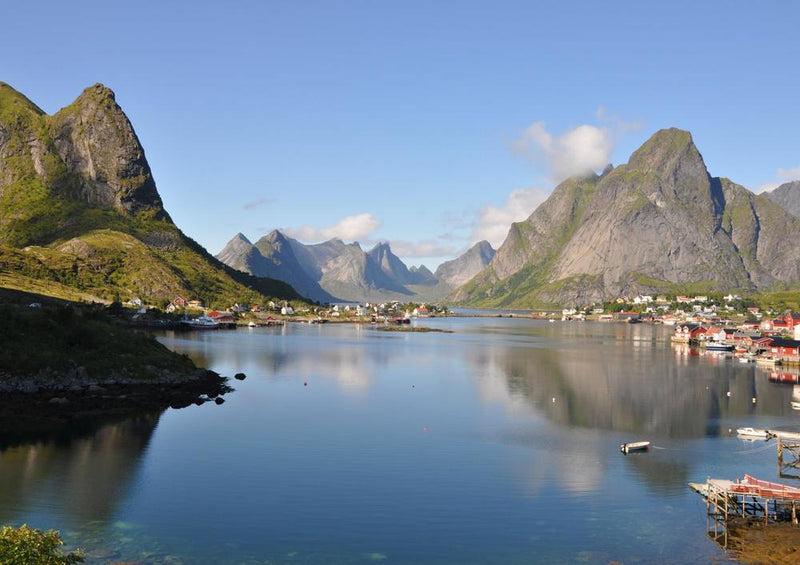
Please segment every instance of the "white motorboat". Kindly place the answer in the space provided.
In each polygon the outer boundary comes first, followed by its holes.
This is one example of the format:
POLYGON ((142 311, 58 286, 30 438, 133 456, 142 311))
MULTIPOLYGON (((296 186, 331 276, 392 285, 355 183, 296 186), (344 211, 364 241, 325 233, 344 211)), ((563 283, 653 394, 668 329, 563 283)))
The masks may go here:
POLYGON ((620 445, 620 451, 625 454, 632 452, 639 451, 645 451, 649 449, 650 445, 650 441, 640 441, 636 442, 631 442, 625 443, 620 445))
POLYGON ((767 439, 771 436, 768 431, 763 429, 757 429, 750 427, 743 427, 741 428, 737 428, 737 435, 742 437, 758 439, 767 439))

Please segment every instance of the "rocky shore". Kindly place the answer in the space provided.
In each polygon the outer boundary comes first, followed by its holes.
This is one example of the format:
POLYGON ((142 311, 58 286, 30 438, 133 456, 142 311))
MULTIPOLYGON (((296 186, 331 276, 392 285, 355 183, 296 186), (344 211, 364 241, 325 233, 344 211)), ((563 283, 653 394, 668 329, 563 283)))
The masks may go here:
POLYGON ((100 381, 90 378, 82 367, 78 367, 63 374, 47 371, 34 377, 12 377, 0 374, 0 424, 10 420, 37 420, 64 421, 95 416, 118 416, 180 407, 212 401, 222 404, 222 395, 233 390, 227 383, 227 379, 212 371, 200 369, 184 375, 167 374, 146 380, 127 377, 113 377, 100 381))

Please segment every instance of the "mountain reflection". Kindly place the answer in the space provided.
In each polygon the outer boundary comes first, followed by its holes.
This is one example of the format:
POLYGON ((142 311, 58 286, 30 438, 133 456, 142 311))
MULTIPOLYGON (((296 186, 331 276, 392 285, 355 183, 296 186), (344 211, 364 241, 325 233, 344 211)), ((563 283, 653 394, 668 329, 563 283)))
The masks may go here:
MULTIPOLYGON (((589 334, 575 335, 573 339, 546 341, 547 346, 523 347, 501 343, 470 351, 469 361, 485 399, 497 399, 507 392, 509 402, 518 410, 522 398, 529 407, 542 412, 551 420, 562 425, 629 432, 646 433, 648 437, 689 438, 720 434, 716 420, 762 414, 786 414, 791 412, 790 402, 791 388, 770 383, 764 372, 753 365, 741 366, 722 356, 695 357, 683 349, 675 350, 662 339, 656 339, 650 328, 634 332, 620 323, 605 333, 592 329, 589 334)), ((577 328, 585 324, 573 323, 577 328)))
MULTIPOLYGON (((649 438, 694 438, 722 434, 718 421, 760 415, 785 415, 792 412, 791 383, 798 381, 784 375, 775 378, 753 364, 743 365, 724 355, 705 354, 684 345, 674 346, 669 342, 670 329, 646 324, 561 323, 551 324, 507 319, 468 324, 449 336, 433 335, 419 336, 412 347, 405 347, 409 336, 389 335, 363 327, 298 327, 245 335, 228 334, 223 343, 215 343, 206 335, 183 337, 170 345, 210 366, 230 371, 246 371, 249 376, 305 379, 319 377, 335 380, 343 390, 365 393, 392 367, 443 367, 444 360, 456 358, 464 364, 484 402, 505 402, 511 410, 542 414, 559 425, 644 434, 649 438)), ((800 408, 800 394, 794 406, 800 408)))
MULTIPOLYGON (((107 521, 115 512, 137 470, 142 455, 146 450, 161 415, 157 413, 139 416, 121 422, 102 425, 93 429, 70 429, 66 427, 53 432, 46 440, 5 448, 0 451, 0 469, 2 476, 0 487, 0 522, 14 523, 17 516, 29 514, 33 508, 63 508, 65 520, 74 520, 73 526, 93 519, 107 521)), ((3 445, 8 445, 7 438, 0 436, 3 445)))

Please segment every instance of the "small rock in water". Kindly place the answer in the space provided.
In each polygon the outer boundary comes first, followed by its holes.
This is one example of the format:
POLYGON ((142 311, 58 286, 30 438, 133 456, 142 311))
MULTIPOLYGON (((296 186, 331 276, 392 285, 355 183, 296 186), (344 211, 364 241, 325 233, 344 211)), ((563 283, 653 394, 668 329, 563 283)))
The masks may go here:
POLYGON ((243 380, 247 377, 246 376, 245 374, 240 372, 240 373, 235 374, 234 377, 237 380, 243 380))

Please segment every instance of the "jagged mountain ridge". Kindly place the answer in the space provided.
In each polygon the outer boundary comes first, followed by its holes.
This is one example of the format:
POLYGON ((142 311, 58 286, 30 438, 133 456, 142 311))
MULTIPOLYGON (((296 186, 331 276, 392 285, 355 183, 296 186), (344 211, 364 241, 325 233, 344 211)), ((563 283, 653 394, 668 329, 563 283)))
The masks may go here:
POLYGON ((282 282, 245 276, 214 259, 198 244, 183 234, 165 211, 143 149, 128 118, 116 102, 114 92, 99 83, 84 90, 73 103, 50 116, 10 86, 0 82, 0 285, 90 300, 138 297, 150 303, 160 303, 184 294, 212 304, 228 305, 237 300, 262 300, 267 296, 297 298, 297 294, 282 282))
POLYGON ((581 304, 644 292, 666 291, 686 284, 706 290, 761 290, 800 281, 800 249, 791 243, 800 237, 800 222, 764 195, 756 195, 727 179, 710 176, 689 132, 673 129, 658 131, 632 155, 628 163, 596 175, 567 179, 524 221, 513 224, 507 237, 488 267, 453 296, 473 305, 530 307, 548 304, 581 304))
POLYGON ((230 266, 257 276, 264 274, 289 283, 303 295, 314 301, 325 302, 347 301, 360 302, 372 302, 392 300, 430 300, 442 297, 453 290, 451 286, 441 283, 425 266, 408 268, 392 251, 389 243, 381 242, 365 253, 357 242, 348 244, 339 239, 308 245, 287 236, 278 230, 274 230, 251 245, 240 233, 234 237, 216 257, 230 266))
POLYGON ((434 277, 447 283, 456 288, 461 286, 466 283, 485 268, 491 261, 494 257, 496 252, 488 241, 483 240, 477 243, 458 258, 442 263, 435 272, 434 277))
POLYGON ((794 215, 800 217, 800 180, 795 180, 783 184, 772 191, 764 194, 766 196, 794 215))

